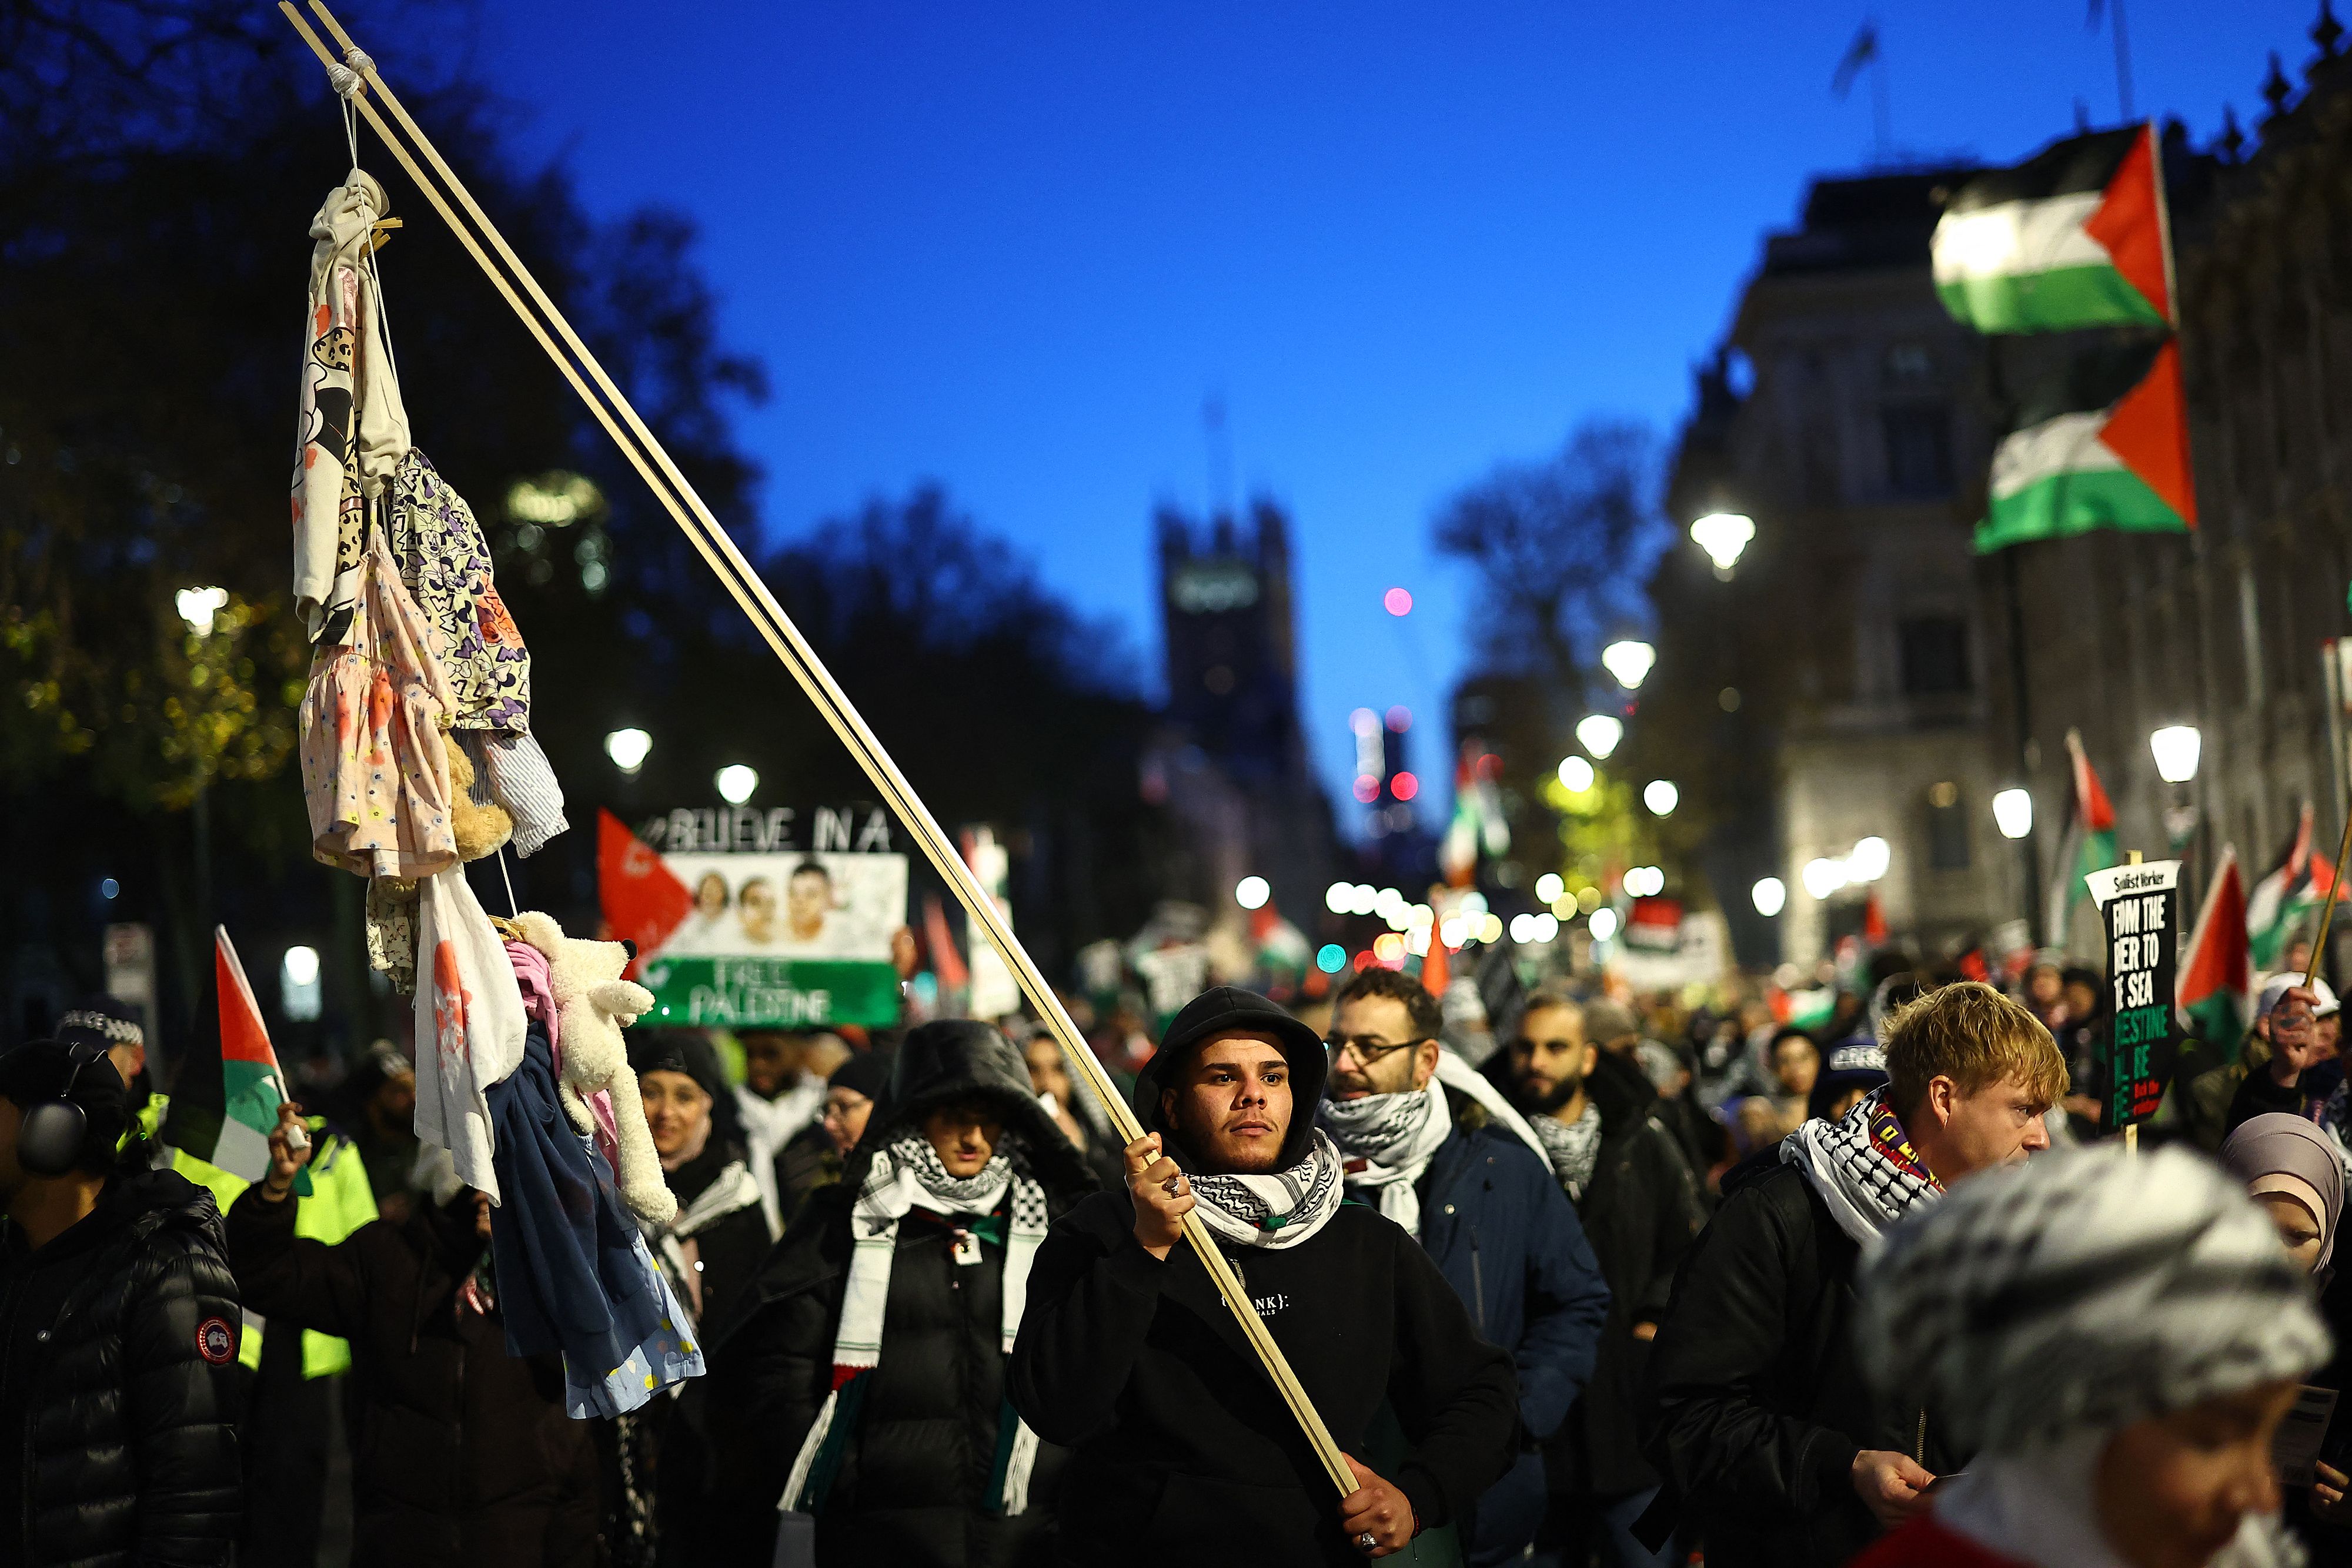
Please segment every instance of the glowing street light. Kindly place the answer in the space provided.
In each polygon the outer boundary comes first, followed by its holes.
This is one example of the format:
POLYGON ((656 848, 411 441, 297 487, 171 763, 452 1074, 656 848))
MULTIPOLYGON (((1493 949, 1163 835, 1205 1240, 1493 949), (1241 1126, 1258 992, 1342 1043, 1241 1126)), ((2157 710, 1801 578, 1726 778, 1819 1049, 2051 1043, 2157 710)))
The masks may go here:
POLYGON ((176 592, 174 598, 177 613, 195 635, 204 636, 211 634, 217 612, 226 605, 228 597, 225 590, 216 586, 183 589, 176 592))
POLYGON ((1658 779, 1651 781, 1643 789, 1643 801, 1646 808, 1654 815, 1661 818, 1670 816, 1678 805, 1679 794, 1677 787, 1671 780, 1658 779))
POLYGON ((2022 840, 2032 833, 2033 826, 2033 806, 2031 793, 2023 788, 2011 788, 1996 792, 1991 802, 1997 827, 2003 836, 2011 840, 2022 840))
POLYGON ((605 737, 604 745, 609 758, 623 773, 634 775, 642 766, 651 749, 652 738, 645 729, 632 727, 615 730, 605 737))
POLYGON ((1571 755, 1562 759, 1559 766, 1558 777, 1562 787, 1572 793, 1580 793, 1591 788, 1595 779, 1595 771, 1591 763, 1583 758, 1571 755))
POLYGON ((1613 908, 1602 907, 1593 911, 1589 917, 1588 927, 1592 939, 1597 942, 1606 942, 1615 936, 1618 925, 1618 917, 1613 908))
POLYGON ((1700 517, 1690 525, 1690 536, 1710 558, 1718 575, 1727 579, 1734 565, 1754 536, 1756 528, 1751 518, 1741 514, 1718 512, 1700 517))
POLYGON ((1769 918, 1776 916, 1785 908, 1787 894, 1786 886, 1779 878, 1767 876, 1755 883, 1751 890, 1751 896, 1754 907, 1760 915, 1769 918))
POLYGON ((1594 713, 1580 721, 1575 727, 1576 738, 1597 759, 1606 759, 1614 750, 1622 739, 1624 727, 1622 721, 1613 716, 1594 713))
POLYGON ((1823 900, 1848 884, 1850 880, 1846 863, 1843 861, 1827 858, 1816 858, 1806 864, 1801 873, 1801 881, 1808 894, 1817 900, 1823 900))
POLYGON ((2201 750, 2201 734, 2195 727, 2178 725, 2158 728, 2150 735, 2149 741, 2159 776, 2165 782, 2178 784, 2190 782, 2198 772, 2201 750))
POLYGON ((1557 873, 1544 873, 1537 878, 1534 886, 1535 895, 1538 901, 1548 905, 1559 901, 1565 891, 1564 880, 1557 873))
POLYGON ((307 945, 296 945, 286 949, 281 960, 281 1009, 288 1019, 297 1021, 314 1021, 321 1013, 321 996, 320 984, 320 956, 317 949, 307 945))
POLYGON ((1327 889, 1326 906, 1330 913, 1343 915, 1351 913, 1353 895, 1353 884, 1344 882, 1335 882, 1327 889))
POLYGON ((1243 909, 1254 911, 1265 906, 1270 897, 1270 885, 1265 878, 1253 874, 1241 879, 1236 886, 1234 894, 1236 902, 1243 909))
POLYGON ((1655 662, 1655 650, 1648 643, 1629 639, 1612 643, 1602 650, 1601 659, 1605 668, 1628 690, 1638 689, 1655 662))
POLYGON ((1885 874, 1891 862, 1891 850, 1885 839, 1873 835, 1858 841, 1847 858, 1846 864, 1849 880, 1855 883, 1866 883, 1877 881, 1885 874))
POLYGON ((739 763, 729 765, 719 769, 714 779, 720 795, 730 804, 739 806, 747 802, 758 787, 759 776, 755 769, 748 765, 739 763))

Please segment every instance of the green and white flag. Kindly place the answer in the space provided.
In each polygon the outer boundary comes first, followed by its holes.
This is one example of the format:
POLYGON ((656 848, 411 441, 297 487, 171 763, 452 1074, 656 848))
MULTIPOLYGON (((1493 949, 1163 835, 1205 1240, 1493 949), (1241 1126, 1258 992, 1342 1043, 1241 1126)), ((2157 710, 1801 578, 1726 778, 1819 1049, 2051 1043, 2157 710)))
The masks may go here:
POLYGON ((1937 292, 1953 319, 1984 333, 2039 332, 2111 325, 2170 326, 2172 316, 2165 214, 2155 130, 2147 125, 2067 139, 2015 167, 1990 171, 1969 181, 1948 201, 1931 244, 1937 292))
POLYGON ((2015 426, 1995 449, 1989 486, 1988 514, 1976 531, 1975 548, 1981 554, 2029 540, 2064 537, 2102 528, 2153 532, 2185 532, 2196 527, 2196 507, 2177 345, 2168 339, 2095 346, 2070 357, 2063 373, 2029 393, 2015 412, 2015 426))

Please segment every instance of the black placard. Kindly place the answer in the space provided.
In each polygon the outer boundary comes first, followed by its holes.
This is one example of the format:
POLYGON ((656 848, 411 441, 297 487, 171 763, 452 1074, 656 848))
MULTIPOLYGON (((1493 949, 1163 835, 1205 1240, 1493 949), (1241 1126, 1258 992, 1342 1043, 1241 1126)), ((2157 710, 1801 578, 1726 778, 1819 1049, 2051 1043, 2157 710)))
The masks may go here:
POLYGON ((2175 1007, 2179 949, 2179 861, 2119 866, 2087 874, 2085 881, 2099 909, 2107 947, 2108 1019, 2096 1056, 2097 1090, 2105 1108, 2104 1127, 2111 1131, 2148 1120, 2155 1114, 2176 1062, 2179 1035, 2175 1007))

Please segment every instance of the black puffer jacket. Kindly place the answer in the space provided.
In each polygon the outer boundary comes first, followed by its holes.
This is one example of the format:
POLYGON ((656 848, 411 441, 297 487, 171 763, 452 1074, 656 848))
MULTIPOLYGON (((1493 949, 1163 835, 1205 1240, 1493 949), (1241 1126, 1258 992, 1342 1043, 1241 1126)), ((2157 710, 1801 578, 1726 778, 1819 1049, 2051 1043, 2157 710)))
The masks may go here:
POLYGON ((1631 1060, 1600 1052, 1587 1089, 1601 1115, 1603 1131, 1594 1174, 1577 1208, 1611 1295, 1596 1369, 1574 1411, 1546 1450, 1552 1490, 1613 1498, 1657 1485, 1659 1475, 1642 1459, 1637 1419, 1643 1378, 1652 1344, 1633 1333, 1637 1324, 1660 1322, 1666 1312, 1675 1270, 1706 1221, 1699 1189, 1651 1082, 1631 1060))
POLYGON ((224 1250, 220 1217, 211 1195, 170 1170, 115 1178, 92 1214, 32 1254, 14 1225, 1 1220, 0 1307, 0 1416, 17 1448, 6 1492, 21 1512, 0 1534, 0 1561, 38 1568, 130 1568, 133 1563, 216 1564, 228 1563, 244 1507, 236 1426, 241 1415, 236 1359, 242 1313, 224 1250))
MULTIPOLYGON (((910 1031, 899 1051, 892 1082, 839 1183, 816 1189, 770 1259, 740 1312, 706 1328, 711 1375, 689 1391, 682 1414, 703 1457, 689 1463, 679 1437, 665 1464, 661 1521, 666 1561, 763 1565, 770 1561, 776 1505, 793 1462, 832 1387, 834 1346, 851 1256, 850 1214, 875 1152, 941 1105, 978 1096, 995 1103, 1009 1133, 1020 1134, 1055 1218, 1095 1185, 1080 1155, 1035 1102, 1021 1055, 990 1025, 945 1019, 910 1031)), ((995 1565, 1036 1561, 1053 1517, 1062 1450, 1041 1444, 1024 1513, 1003 1518, 989 1511, 995 1457, 1007 1427, 1001 1317, 1003 1247, 982 1234, 980 1265, 957 1265, 950 1226, 917 1209, 899 1224, 878 1365, 865 1376, 861 1406, 842 1467, 815 1517, 819 1564, 995 1565)))
POLYGON ((1726 1176, 1724 1203, 1685 1257, 1650 1355, 1643 1424, 1645 1455, 1664 1474, 1670 1509, 1678 1497, 1683 1521, 1706 1533, 1708 1563, 1721 1568, 1840 1568, 1881 1532, 1850 1482, 1851 1464, 1860 1448, 1904 1452, 1937 1476, 1957 1472, 1967 1457, 1948 1448, 1943 1426, 1916 1402, 1883 1401, 1872 1392, 1859 1366, 1852 1332, 1858 1251, 1798 1168, 1778 1163, 1777 1149, 1753 1157, 1726 1176))
POLYGON ((257 1312, 351 1341, 360 1435, 353 1457, 357 1521, 352 1562, 360 1568, 471 1568, 474 1564, 588 1566, 597 1561, 594 1424, 566 1417, 560 1356, 513 1357, 507 1353, 503 1324, 458 1299, 482 1251, 468 1211, 452 1212, 421 1201, 404 1224, 373 1221, 333 1246, 295 1236, 293 1202, 268 1203, 257 1184, 233 1203, 227 1221, 232 1258, 257 1312))

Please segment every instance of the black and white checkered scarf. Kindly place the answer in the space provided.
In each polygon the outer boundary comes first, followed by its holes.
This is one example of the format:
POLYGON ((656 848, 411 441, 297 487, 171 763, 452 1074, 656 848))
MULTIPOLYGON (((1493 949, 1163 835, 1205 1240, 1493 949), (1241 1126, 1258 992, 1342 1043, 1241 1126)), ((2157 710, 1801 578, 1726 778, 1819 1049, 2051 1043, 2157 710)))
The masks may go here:
POLYGON ((1864 1248, 1874 1245, 1885 1228, 1943 1191, 1912 1150, 1899 1123, 1886 1103, 1887 1091, 1874 1090, 1834 1124, 1818 1117, 1803 1124, 1780 1145, 1780 1162, 1799 1166, 1843 1229, 1864 1248))
POLYGON ((1202 1221, 1222 1239, 1254 1248, 1286 1250, 1312 1238, 1337 1211, 1344 1197, 1342 1160, 1331 1138, 1318 1128, 1304 1158, 1289 1167, 1265 1175, 1190 1175, 1188 1178, 1202 1221))
POLYGON ((1396 1093, 1369 1094, 1350 1101, 1325 1101, 1318 1109, 1319 1121, 1341 1154, 1348 1186, 1371 1196, 1384 1216, 1417 1237, 1422 1218, 1416 1185, 1434 1154, 1451 1134, 1454 1121, 1444 1086, 1433 1075, 1424 1089, 1396 1093))
POLYGON ((1597 1170, 1603 1124, 1598 1106, 1588 1101, 1581 1114, 1573 1123, 1563 1123, 1551 1114, 1536 1114, 1529 1121, 1543 1146, 1555 1174, 1572 1202, 1581 1201, 1597 1170))

